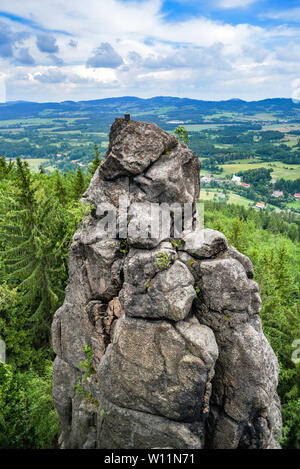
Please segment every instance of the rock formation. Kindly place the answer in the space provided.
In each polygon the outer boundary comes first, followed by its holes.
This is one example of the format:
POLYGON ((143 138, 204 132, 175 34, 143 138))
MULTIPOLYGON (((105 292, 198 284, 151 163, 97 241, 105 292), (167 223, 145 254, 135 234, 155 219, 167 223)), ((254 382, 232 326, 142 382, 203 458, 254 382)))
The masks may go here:
MULTIPOLYGON (((254 274, 251 260, 229 245, 223 233, 200 227, 197 211, 200 187, 200 164, 195 154, 172 136, 153 124, 117 118, 111 128, 109 149, 82 200, 93 205, 90 215, 82 222, 74 237, 69 256, 69 283, 64 304, 55 314, 52 328, 54 349, 57 356, 54 365, 54 401, 59 414, 62 428, 60 442, 61 448, 172 448, 177 449, 228 448, 278 448, 281 428, 280 402, 276 393, 278 374, 277 359, 263 334, 259 314, 261 302, 257 284, 252 279, 254 274), (152 227, 158 228, 168 219, 164 204, 174 204, 178 207, 190 207, 189 226, 180 237, 172 236, 159 228, 154 236, 143 236, 152 227), (109 214, 102 207, 115 207, 118 216, 116 236, 103 236, 99 226, 109 214), (162 216, 157 227, 150 205, 162 207, 162 216), (128 198, 128 210, 124 215, 119 205, 120 195, 128 198), (128 233, 125 239, 119 234, 125 222, 128 233)), ((174 231, 176 224, 176 206, 167 222, 174 231)))

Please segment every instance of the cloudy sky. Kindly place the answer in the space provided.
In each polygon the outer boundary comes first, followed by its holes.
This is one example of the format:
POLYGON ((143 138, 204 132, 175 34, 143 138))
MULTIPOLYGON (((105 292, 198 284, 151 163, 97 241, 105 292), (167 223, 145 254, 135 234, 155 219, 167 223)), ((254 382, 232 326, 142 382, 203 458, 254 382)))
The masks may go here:
POLYGON ((45 101, 84 100, 127 95, 146 97, 164 95, 217 100, 221 99, 240 98, 248 100, 272 97, 300 97, 300 0, 134 0, 0 0, 0 101, 24 100, 45 101))

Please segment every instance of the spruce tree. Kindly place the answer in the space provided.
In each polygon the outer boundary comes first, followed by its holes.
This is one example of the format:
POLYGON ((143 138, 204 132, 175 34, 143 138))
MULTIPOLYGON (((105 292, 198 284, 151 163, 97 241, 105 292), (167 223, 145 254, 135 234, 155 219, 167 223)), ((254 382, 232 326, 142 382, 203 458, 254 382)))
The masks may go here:
POLYGON ((10 160, 8 164, 3 153, 0 158, 0 180, 6 177, 11 172, 14 167, 14 163, 10 160))
POLYGON ((90 178, 94 175, 101 162, 100 157, 99 159, 100 153, 98 146, 95 143, 94 148, 95 152, 95 156, 90 168, 89 167, 88 171, 90 178))
POLYGON ((7 168, 4 154, 2 154, 0 158, 0 178, 2 178, 6 173, 7 168))
POLYGON ((59 203, 63 206, 65 206, 67 201, 67 192, 64 183, 60 174, 59 171, 57 171, 55 172, 54 181, 54 192, 59 201, 59 203))
POLYGON ((61 259, 63 256, 59 240, 63 235, 60 231, 60 215, 58 209, 58 203, 46 193, 44 188, 35 180, 29 169, 28 164, 17 159, 16 166, 16 185, 15 192, 1 196, 2 203, 0 209, 0 236, 5 248, 1 253, 10 284, 15 285, 22 296, 22 302, 29 305, 32 311, 31 319, 32 325, 37 329, 37 343, 41 344, 47 337, 50 328, 51 316, 57 305, 59 298, 63 298, 62 281, 66 275, 61 259))
POLYGON ((245 250, 247 246, 246 234, 245 233, 244 224, 242 220, 237 217, 233 221, 231 230, 228 237, 230 242, 234 247, 240 251, 245 252, 245 250))
POLYGON ((85 183, 83 174, 80 166, 79 165, 74 179, 73 190, 74 198, 77 202, 80 199, 85 189, 85 183))

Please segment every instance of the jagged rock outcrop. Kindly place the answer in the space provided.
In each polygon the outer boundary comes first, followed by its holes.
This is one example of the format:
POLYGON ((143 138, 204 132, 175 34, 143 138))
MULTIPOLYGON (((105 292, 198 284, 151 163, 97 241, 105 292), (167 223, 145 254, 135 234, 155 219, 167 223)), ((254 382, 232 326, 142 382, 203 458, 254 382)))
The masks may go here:
POLYGON ((250 260, 229 245, 223 233, 200 227, 197 211, 200 187, 199 180, 200 167, 198 157, 184 145, 154 124, 117 119, 111 129, 109 149, 82 200, 95 206, 76 232, 69 256, 69 283, 64 304, 55 314, 52 328, 53 346, 57 355, 54 365, 54 399, 62 427, 60 442, 62 448, 191 448, 195 449, 210 448, 278 448, 281 428, 280 402, 276 393, 278 374, 277 360, 262 331, 259 315, 261 300, 250 260), (185 206, 188 217, 182 236, 174 236, 183 212, 176 212, 185 206), (128 198, 127 211, 120 207, 120 196, 128 198), (161 207, 161 214, 157 219, 153 208, 161 207), (127 237, 120 235, 126 224, 127 237), (169 211, 165 204, 174 204, 169 211), (114 215, 108 213, 115 208, 114 215))

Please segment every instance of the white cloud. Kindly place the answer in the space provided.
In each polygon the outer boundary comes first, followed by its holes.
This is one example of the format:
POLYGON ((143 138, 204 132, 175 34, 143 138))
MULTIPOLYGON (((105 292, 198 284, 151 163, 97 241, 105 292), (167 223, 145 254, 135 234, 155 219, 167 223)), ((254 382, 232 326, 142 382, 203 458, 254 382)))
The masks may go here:
POLYGON ((248 7, 248 6, 257 2, 259 0, 220 0, 217 2, 217 6, 221 8, 227 9, 240 8, 248 7))
POLYGON ((98 68, 116 68, 123 64, 123 60, 121 57, 108 42, 99 44, 101 45, 95 49, 93 54, 87 61, 87 67, 98 68))
POLYGON ((34 72, 28 73, 28 76, 31 81, 37 81, 43 83, 58 83, 71 84, 69 83, 79 84, 88 83, 93 84, 97 83, 108 84, 117 82, 117 76, 113 70, 96 68, 98 69, 88 69, 83 65, 79 66, 73 66, 59 67, 61 68, 50 66, 51 67, 43 66, 39 67, 34 72))
POLYGON ((49 53, 56 53, 59 51, 59 47, 57 46, 55 37, 53 37, 49 35, 42 34, 38 34, 37 37, 37 45, 38 49, 42 52, 49 53))
POLYGON ((260 17, 274 19, 284 21, 299 22, 300 20, 300 7, 295 7, 297 8, 284 9, 277 11, 273 10, 260 15, 262 16, 260 17))
POLYGON ((15 54, 15 59, 22 64, 30 66, 35 65, 35 61, 31 55, 30 54, 28 48, 23 47, 23 48, 18 49, 16 53, 15 54))
MULTIPOLYGON (((2 10, 35 22, 48 30, 43 33, 5 18, 4 23, 20 38, 25 31, 21 44, 12 44, 11 49, 5 45, 1 66, 10 76, 7 85, 8 99, 87 99, 105 96, 130 94, 142 96, 162 94, 185 95, 201 98, 235 97, 256 98, 258 92, 268 95, 277 93, 278 86, 282 86, 281 95, 288 92, 288 86, 283 87, 283 79, 291 81, 300 76, 299 54, 300 33, 288 25, 270 28, 246 24, 233 25, 200 16, 196 16, 180 21, 169 21, 161 13, 162 0, 131 1, 111 0, 73 0, 69 2, 61 0, 27 0, 23 2, 16 0, 0 0, 2 10), (285 43, 295 42, 289 53, 284 54, 285 43), (275 77, 279 84, 275 86, 275 77), (41 36, 37 43, 37 35, 41 36)), ((235 8, 249 6, 255 0, 218 0, 219 8, 235 8)))
POLYGON ((191 46, 185 47, 179 47, 175 49, 165 50, 155 54, 153 53, 147 54, 143 57, 135 51, 131 51, 128 55, 128 59, 131 65, 147 69, 167 69, 196 68, 202 69, 206 67, 212 68, 215 70, 222 69, 222 70, 231 68, 230 61, 230 56, 226 57, 224 46, 220 43, 216 43, 209 47, 195 47, 191 46))
MULTIPOLYGON (((16 0, 1 0, 1 9, 5 11, 12 11, 17 15, 33 20, 47 28, 65 31, 73 35, 75 39, 83 41, 85 55, 97 47, 102 42, 111 42, 113 47, 117 39, 142 41, 147 37, 151 37, 157 40, 186 43, 191 43, 199 45, 210 45, 219 41, 229 44, 249 39, 253 31, 260 29, 247 25, 234 26, 213 21, 203 17, 193 18, 186 21, 171 23, 166 22, 160 11, 162 0, 150 0, 143 2, 125 2, 114 0, 73 0, 71 8, 69 2, 58 0, 38 2, 34 0, 27 0, 23 2, 16 0)), ((69 43, 70 39, 66 39, 61 36, 58 44, 65 42, 69 43)))
POLYGON ((33 80, 38 81, 42 83, 55 83, 53 84, 61 83, 65 82, 67 79, 67 75, 60 71, 62 70, 49 68, 50 69, 47 69, 43 72, 37 72, 33 74, 30 74, 30 78, 33 80))
POLYGON ((173 70, 166 70, 168 71, 150 72, 145 74, 141 74, 137 76, 137 79, 141 81, 147 80, 154 80, 170 82, 175 82, 184 80, 188 80, 192 75, 192 71, 187 70, 183 71, 173 70))

